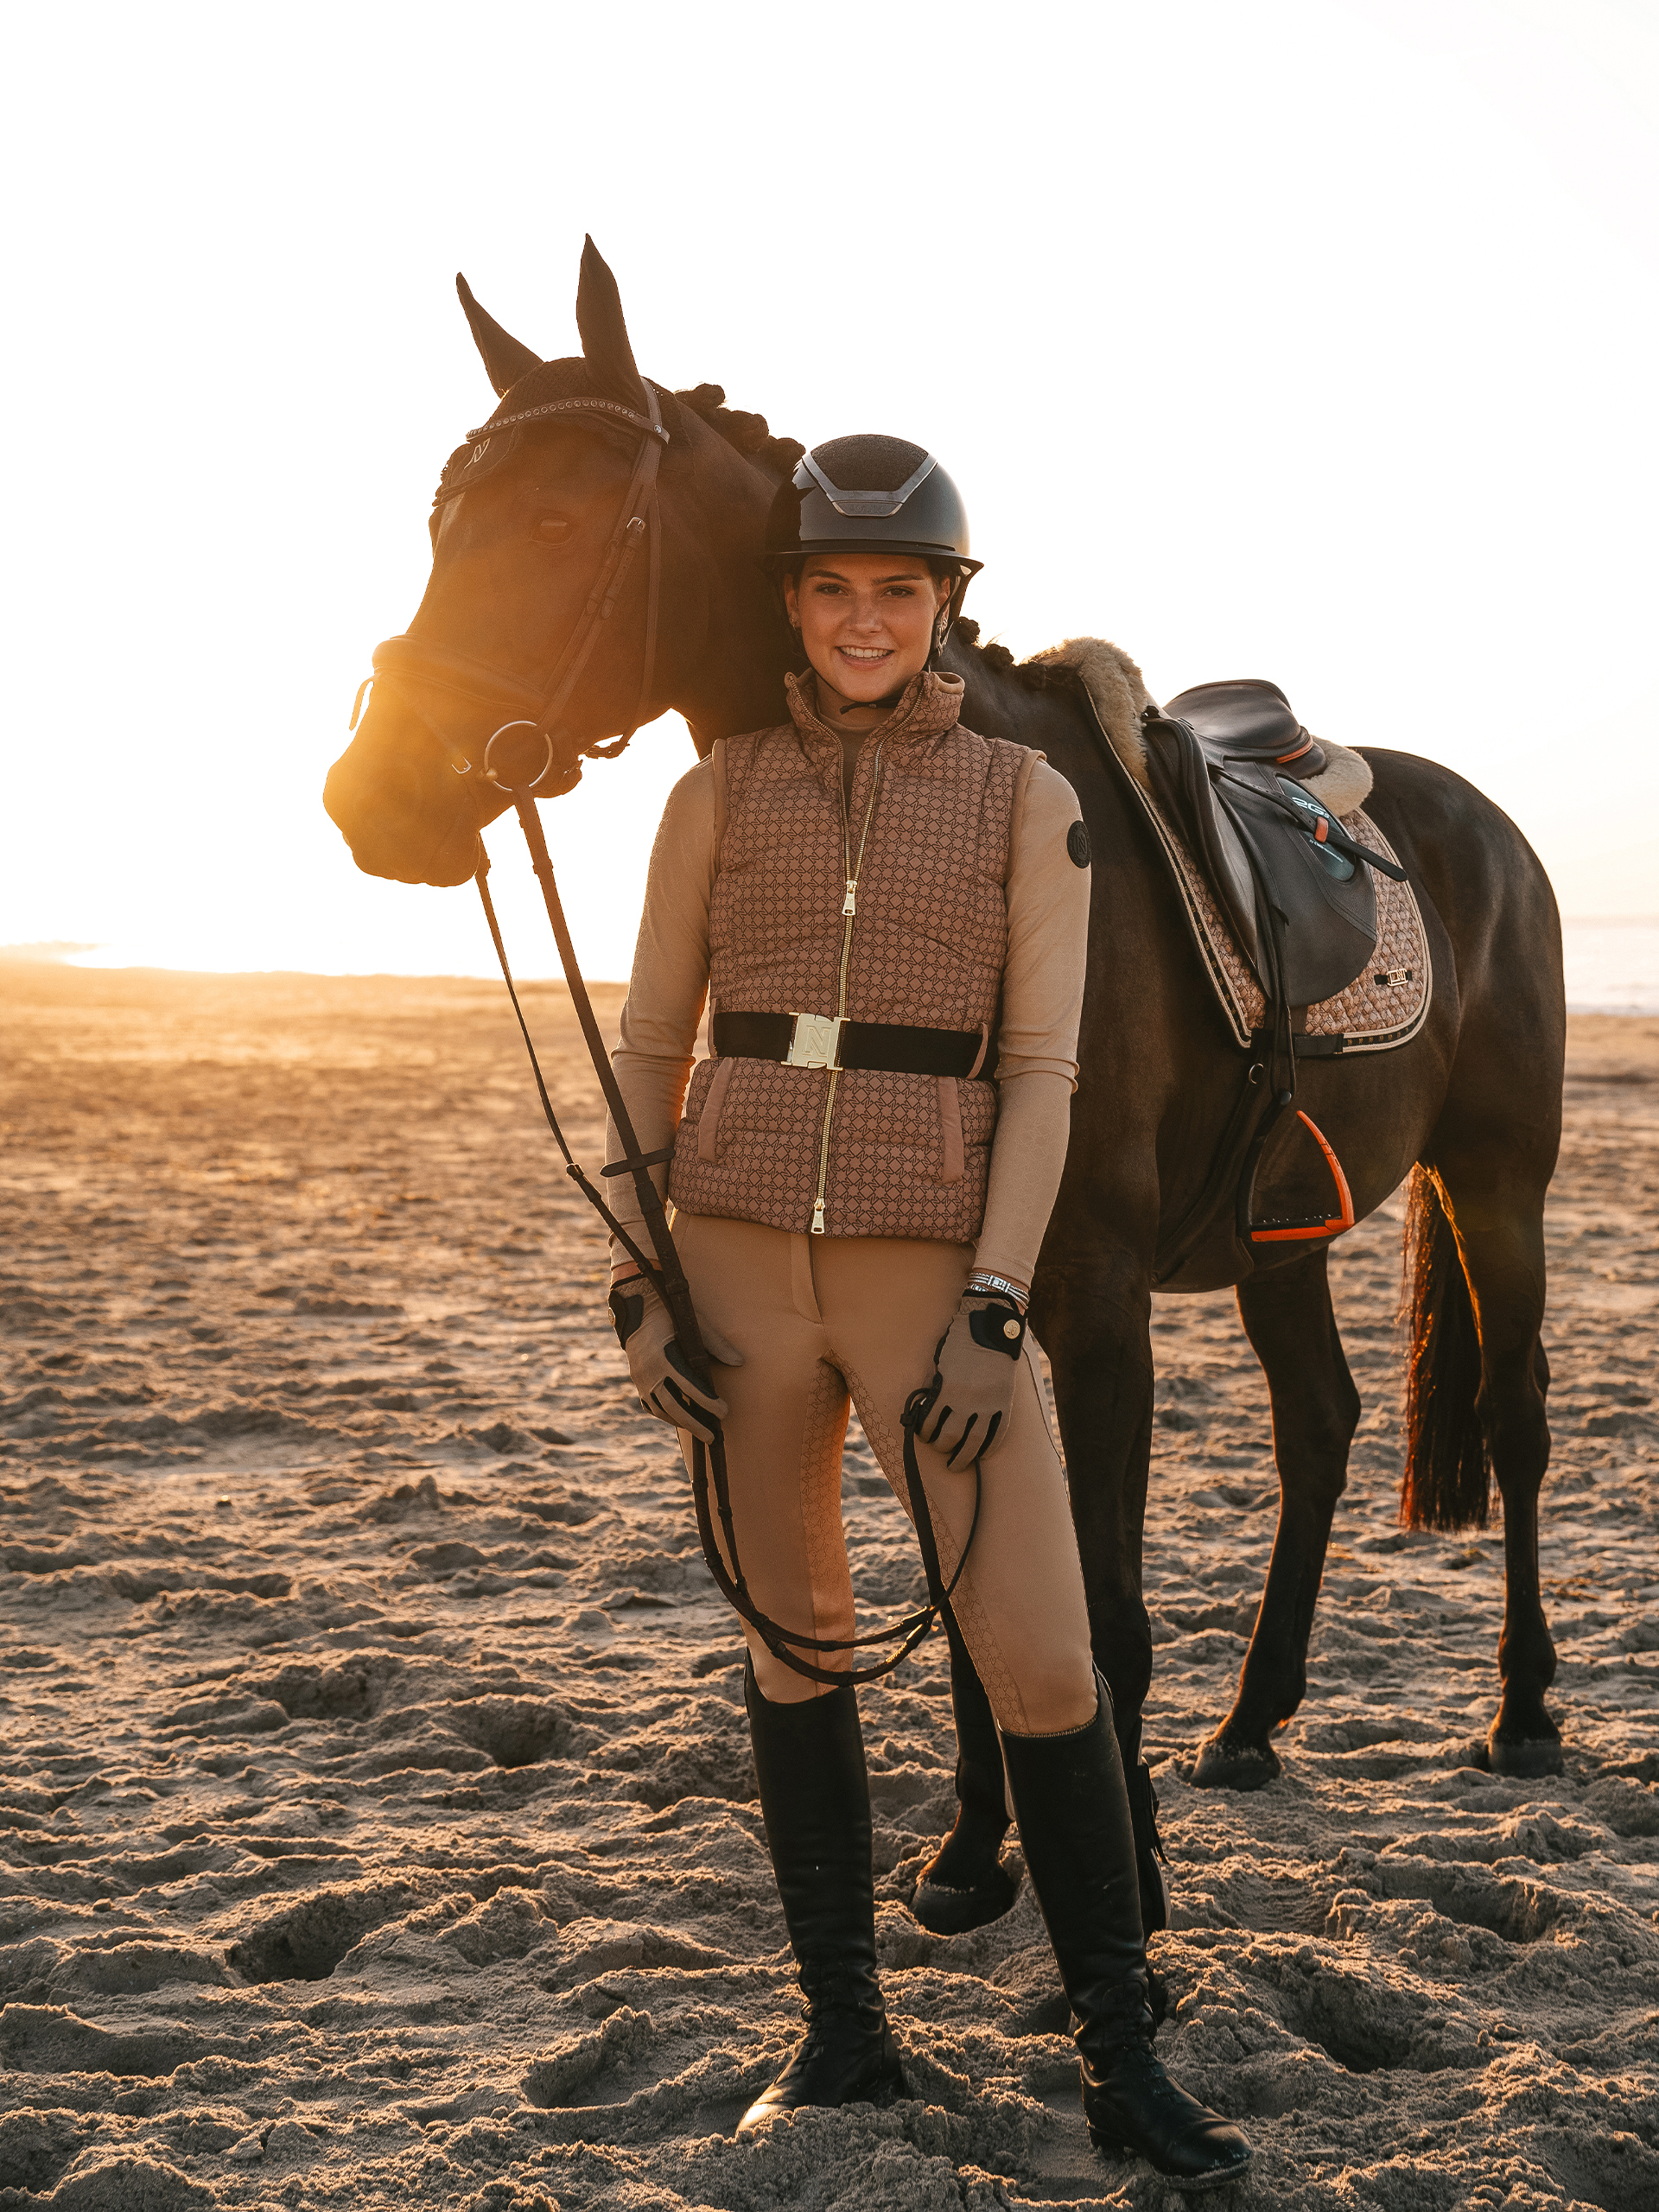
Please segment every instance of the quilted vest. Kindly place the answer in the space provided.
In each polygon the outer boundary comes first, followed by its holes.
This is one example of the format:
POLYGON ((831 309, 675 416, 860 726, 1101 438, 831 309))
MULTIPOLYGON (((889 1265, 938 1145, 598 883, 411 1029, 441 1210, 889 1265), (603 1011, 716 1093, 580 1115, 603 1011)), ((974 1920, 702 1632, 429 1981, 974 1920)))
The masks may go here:
MULTIPOLYGON (((995 1024, 1007 949, 1006 887, 1016 794, 1039 755, 960 727, 961 678, 933 672, 912 680, 888 721, 862 744, 848 804, 843 798, 842 741, 789 678, 790 724, 721 741, 726 802, 709 913, 710 1012, 804 1013, 989 1034, 995 1024)), ((996 1088, 988 1080, 865 1070, 829 1071, 730 1057, 702 1059, 693 1072, 676 1142, 669 1195, 684 1211, 750 1220, 790 1231, 973 1242, 980 1233, 996 1111, 996 1088)))

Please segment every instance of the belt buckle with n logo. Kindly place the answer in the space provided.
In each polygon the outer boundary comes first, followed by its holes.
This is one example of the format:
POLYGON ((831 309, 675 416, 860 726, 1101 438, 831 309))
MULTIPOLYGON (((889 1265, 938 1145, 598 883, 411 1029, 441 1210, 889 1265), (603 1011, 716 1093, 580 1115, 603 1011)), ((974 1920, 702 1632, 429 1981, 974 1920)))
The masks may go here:
POLYGON ((835 1070, 839 1066, 838 1052, 842 1019, 796 1012, 789 1049, 783 1064, 799 1067, 835 1070))

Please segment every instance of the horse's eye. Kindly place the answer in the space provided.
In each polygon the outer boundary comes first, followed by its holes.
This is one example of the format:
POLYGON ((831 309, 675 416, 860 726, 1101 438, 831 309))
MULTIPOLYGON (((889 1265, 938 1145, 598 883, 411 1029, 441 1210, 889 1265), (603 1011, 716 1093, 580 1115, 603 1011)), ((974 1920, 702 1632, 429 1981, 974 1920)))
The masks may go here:
POLYGON ((540 518, 533 526, 531 535, 534 541, 544 544, 558 544, 563 543, 569 536, 572 525, 567 518, 550 515, 540 518))

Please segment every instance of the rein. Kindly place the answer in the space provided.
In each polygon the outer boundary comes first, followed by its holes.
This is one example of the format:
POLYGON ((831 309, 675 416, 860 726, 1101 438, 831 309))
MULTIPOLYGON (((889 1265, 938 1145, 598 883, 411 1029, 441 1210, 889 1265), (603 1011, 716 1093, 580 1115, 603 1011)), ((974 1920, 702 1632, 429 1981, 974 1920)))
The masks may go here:
MULTIPOLYGON (((483 748, 483 777, 511 798, 529 849, 569 990, 624 1156, 600 1173, 631 1175, 652 1252, 643 1251, 575 1159, 557 1120, 519 1000, 487 882, 490 862, 480 835, 475 885, 531 1067, 542 1111, 573 1181, 664 1301, 690 1379, 714 1395, 711 1363, 652 1169, 671 1160, 673 1149, 643 1154, 575 957, 536 802, 537 791, 555 797, 575 785, 582 757, 615 758, 646 715, 654 672, 660 600, 660 516, 656 479, 670 433, 663 427, 656 389, 642 378, 648 413, 644 416, 613 402, 575 397, 527 410, 468 433, 472 460, 439 488, 440 502, 465 490, 467 470, 497 435, 524 422, 566 414, 592 413, 635 427, 642 435, 626 495, 582 612, 550 676, 545 701, 480 661, 404 636, 385 641, 373 653, 374 675, 359 690, 351 721, 354 730, 370 683, 390 678, 405 698, 412 683, 435 687, 470 704, 530 708, 497 726, 483 748), (587 745, 555 764, 561 720, 644 543, 647 551, 642 677, 635 711, 626 733, 612 743, 587 745)), ((716 1420, 712 1445, 693 1436, 690 1468, 694 1508, 704 1559, 721 1594, 781 1662, 800 1675, 834 1687, 869 1681, 890 1672, 924 1641, 959 1584, 977 1528, 983 1496, 979 1460, 974 1460, 975 1507, 967 1540, 949 1584, 944 1582, 929 1505, 916 1456, 915 1434, 938 1394, 938 1378, 907 1398, 902 1415, 906 1488, 923 1561, 927 1601, 881 1630, 847 1639, 814 1637, 784 1628, 759 1608, 747 1586, 737 1546, 723 1434, 716 1420), (824 1654, 858 1650, 899 1639, 899 1648, 883 1662, 860 1669, 830 1669, 789 1648, 824 1654)), ((410 699, 409 703, 461 776, 473 772, 473 759, 410 699)))
MULTIPOLYGON (((944 1580, 931 1512, 915 1452, 915 1433, 937 1397, 937 1382, 911 1393, 901 1416, 906 1490, 925 1571, 928 1601, 882 1629, 848 1639, 813 1637, 785 1628, 766 1614, 753 1598, 741 1567, 731 1503, 725 1441, 717 1419, 711 1445, 693 1435, 690 1468, 695 1512, 703 1557, 722 1595, 780 1661, 800 1675, 835 1687, 867 1682, 888 1673, 923 1642, 960 1581, 978 1524, 983 1494, 979 1460, 974 1461, 975 1508, 969 1535, 948 1586, 944 1580), (833 1669, 799 1656, 791 1645, 823 1654, 865 1649, 898 1640, 900 1647, 882 1662, 861 1669, 833 1669)), ((606 1103, 623 1148, 623 1158, 601 1170, 601 1174, 631 1173, 654 1255, 649 1258, 619 1221, 575 1158, 557 1121, 518 995, 487 884, 490 862, 484 853, 475 878, 499 964, 528 1053, 543 1116, 566 1162, 567 1173, 656 1288, 673 1319, 678 1346, 691 1380, 713 1394, 712 1370, 685 1275, 651 1170, 672 1157, 672 1150, 643 1154, 607 1052, 569 935, 532 787, 509 785, 495 778, 512 799, 542 892, 566 981, 606 1103)))

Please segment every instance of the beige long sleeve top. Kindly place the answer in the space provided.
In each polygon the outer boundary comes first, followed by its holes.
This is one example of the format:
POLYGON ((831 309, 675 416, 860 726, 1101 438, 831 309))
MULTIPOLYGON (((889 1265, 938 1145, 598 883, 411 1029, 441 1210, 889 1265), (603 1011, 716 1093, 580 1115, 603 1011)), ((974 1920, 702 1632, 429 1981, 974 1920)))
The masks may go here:
MULTIPOLYGON (((1013 821, 1007 899, 1008 931, 998 1059, 999 1109, 982 1225, 975 1264, 1027 1287, 1058 1191, 1067 1147, 1085 967, 1090 872, 1073 860, 1066 836, 1081 814, 1071 785, 1041 760, 1028 778, 1013 821)), ((631 982, 612 1062, 641 1147, 646 1154, 671 1145, 678 1125, 708 991, 709 907, 715 874, 715 794, 712 764, 704 760, 681 779, 670 795, 654 845, 631 982)), ((616 1216, 633 1232, 640 1225, 638 1201, 628 1178, 615 1177, 608 1188, 616 1216)), ((607 1127, 607 1161, 622 1157, 614 1125, 607 1127)), ((666 1188, 666 1166, 652 1171, 659 1190, 666 1188)), ((613 1256, 630 1272, 633 1265, 618 1248, 613 1256)))

